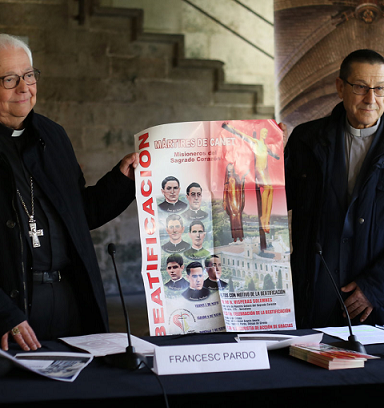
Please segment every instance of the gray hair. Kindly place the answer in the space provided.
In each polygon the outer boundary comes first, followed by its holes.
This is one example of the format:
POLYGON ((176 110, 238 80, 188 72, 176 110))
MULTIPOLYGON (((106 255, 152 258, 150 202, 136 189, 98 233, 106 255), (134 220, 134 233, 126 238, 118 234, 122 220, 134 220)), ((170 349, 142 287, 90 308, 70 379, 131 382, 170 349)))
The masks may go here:
POLYGON ((32 67, 33 63, 32 53, 31 51, 27 44, 19 38, 17 37, 2 33, 0 33, 0 49, 5 49, 9 48, 20 49, 20 48, 24 50, 28 56, 32 67))

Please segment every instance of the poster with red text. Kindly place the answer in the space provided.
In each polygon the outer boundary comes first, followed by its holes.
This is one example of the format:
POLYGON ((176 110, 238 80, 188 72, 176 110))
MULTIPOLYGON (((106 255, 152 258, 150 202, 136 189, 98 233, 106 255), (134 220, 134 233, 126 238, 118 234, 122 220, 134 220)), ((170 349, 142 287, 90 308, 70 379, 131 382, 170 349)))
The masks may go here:
POLYGON ((282 132, 274 120, 235 120, 176 123, 152 127, 135 135, 135 147, 140 159, 135 175, 142 250, 142 275, 145 287, 149 322, 151 335, 163 335, 228 331, 238 332, 295 329, 292 282, 291 278, 289 233, 284 181, 284 165, 282 132))

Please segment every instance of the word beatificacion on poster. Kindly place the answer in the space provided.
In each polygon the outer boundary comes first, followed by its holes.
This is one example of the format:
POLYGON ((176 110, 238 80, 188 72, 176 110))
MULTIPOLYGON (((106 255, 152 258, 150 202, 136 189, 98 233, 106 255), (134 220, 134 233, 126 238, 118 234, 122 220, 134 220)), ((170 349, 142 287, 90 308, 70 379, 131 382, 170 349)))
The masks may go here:
POLYGON ((274 120, 246 120, 240 121, 189 122, 162 125, 147 129, 134 137, 140 161, 135 173, 142 251, 142 275, 145 287, 151 335, 162 335, 224 331, 257 331, 295 329, 292 283, 290 265, 290 247, 285 193, 282 132, 274 120))

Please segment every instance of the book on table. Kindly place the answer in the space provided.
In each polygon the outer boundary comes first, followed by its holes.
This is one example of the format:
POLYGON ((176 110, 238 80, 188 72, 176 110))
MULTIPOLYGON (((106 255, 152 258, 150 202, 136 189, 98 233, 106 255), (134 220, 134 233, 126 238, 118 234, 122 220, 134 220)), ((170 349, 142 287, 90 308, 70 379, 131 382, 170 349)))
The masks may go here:
POLYGON ((335 347, 334 346, 322 343, 312 344, 294 345, 290 346, 289 354, 292 356, 308 362, 330 370, 337 369, 359 368, 364 367, 366 360, 380 358, 375 356, 335 347))

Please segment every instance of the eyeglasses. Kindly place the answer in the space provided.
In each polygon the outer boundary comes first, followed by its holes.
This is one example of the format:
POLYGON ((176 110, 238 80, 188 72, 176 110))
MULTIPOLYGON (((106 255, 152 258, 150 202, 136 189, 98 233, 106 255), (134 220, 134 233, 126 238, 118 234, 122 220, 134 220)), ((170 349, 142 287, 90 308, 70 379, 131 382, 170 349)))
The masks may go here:
POLYGON ((15 88, 19 85, 20 81, 20 79, 23 79, 26 84, 29 85, 34 85, 39 80, 40 76, 40 72, 37 68, 27 72, 24 75, 20 76, 16 74, 11 75, 7 75, 0 78, 2 84, 5 89, 11 89, 15 88))
POLYGON ((380 97, 384 97, 384 87, 370 87, 363 85, 357 84, 353 84, 344 79, 343 81, 352 86, 352 90, 354 94, 361 95, 365 95, 370 91, 368 90, 373 89, 374 93, 375 96, 380 97))

